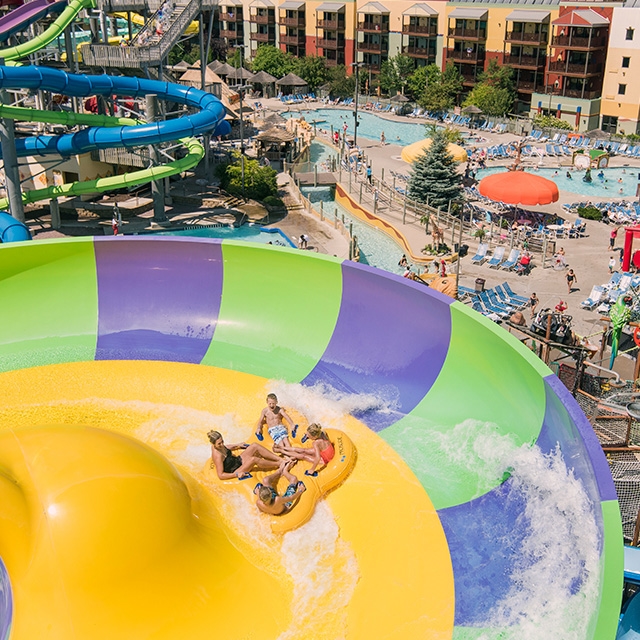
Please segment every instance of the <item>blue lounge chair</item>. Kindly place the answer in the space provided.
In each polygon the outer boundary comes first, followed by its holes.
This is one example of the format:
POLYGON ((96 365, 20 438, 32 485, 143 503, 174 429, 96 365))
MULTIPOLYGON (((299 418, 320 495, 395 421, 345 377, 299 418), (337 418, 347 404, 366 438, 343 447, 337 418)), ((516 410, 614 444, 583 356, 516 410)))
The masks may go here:
POLYGON ((486 254, 488 249, 488 243, 480 243, 478 247, 477 253, 471 259, 471 264, 482 264, 487 258, 486 254))
POLYGON ((597 285, 593 286, 592 290, 588 298, 580 303, 581 307, 588 310, 593 310, 601 302, 604 292, 604 286, 597 285))
POLYGON ((507 281, 505 282, 496 289, 500 288, 506 293, 510 300, 525 304, 528 303, 528 299, 522 296, 517 295, 511 288, 507 281))
POLYGON ((521 309, 528 305, 528 299, 520 296, 510 297, 505 290, 503 285, 497 285, 493 288, 497 297, 501 302, 517 309, 521 309))
POLYGON ((519 259, 520 255, 520 251, 514 248, 511 251, 508 258, 499 266, 500 269, 507 270, 512 270, 516 265, 519 259))
POLYGON ((487 264, 491 268, 497 268, 504 259, 505 247, 503 246, 499 246, 495 249, 491 258, 487 264))

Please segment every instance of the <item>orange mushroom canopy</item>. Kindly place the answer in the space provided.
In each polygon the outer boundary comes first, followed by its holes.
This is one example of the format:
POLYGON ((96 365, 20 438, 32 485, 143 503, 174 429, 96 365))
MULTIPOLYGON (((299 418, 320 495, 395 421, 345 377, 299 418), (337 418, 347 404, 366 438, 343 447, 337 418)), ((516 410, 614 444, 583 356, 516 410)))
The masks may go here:
POLYGON ((558 201, 559 191, 556 183, 543 177, 520 171, 508 171, 490 175, 482 179, 479 184, 479 192, 484 196, 496 201, 512 204, 532 205, 547 204, 558 201))

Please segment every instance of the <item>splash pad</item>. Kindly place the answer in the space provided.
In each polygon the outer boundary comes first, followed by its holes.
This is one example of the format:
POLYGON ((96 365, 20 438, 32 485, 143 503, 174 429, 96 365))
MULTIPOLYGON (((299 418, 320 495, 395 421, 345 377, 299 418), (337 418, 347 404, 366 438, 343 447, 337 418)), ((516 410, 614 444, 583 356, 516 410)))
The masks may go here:
POLYGON ((622 575, 622 541, 615 491, 598 442, 573 399, 543 364, 505 332, 458 303, 392 275, 335 259, 226 241, 168 238, 120 238, 45 242, 1 247, 0 288, 3 297, 0 375, 5 400, 0 412, 0 555, 3 559, 0 637, 11 627, 12 638, 209 637, 213 631, 230 637, 307 638, 310 627, 317 638, 611 638, 616 631, 622 575), (304 424, 315 420, 348 433, 358 450, 358 462, 347 481, 321 501, 309 523, 285 535, 273 534, 252 503, 243 484, 207 480, 207 429, 218 429, 229 443, 248 439, 269 390, 304 424))

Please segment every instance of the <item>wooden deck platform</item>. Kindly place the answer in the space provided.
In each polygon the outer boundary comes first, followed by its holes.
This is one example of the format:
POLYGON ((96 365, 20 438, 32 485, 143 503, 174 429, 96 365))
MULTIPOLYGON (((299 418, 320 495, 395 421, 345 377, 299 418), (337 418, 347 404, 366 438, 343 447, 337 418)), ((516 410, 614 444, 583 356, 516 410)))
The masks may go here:
POLYGON ((305 186, 312 186, 316 184, 319 186, 336 185, 337 180, 334 174, 329 172, 321 173, 317 173, 317 183, 316 180, 316 175, 312 172, 302 172, 300 173, 294 173, 294 179, 299 182, 300 185, 305 186))

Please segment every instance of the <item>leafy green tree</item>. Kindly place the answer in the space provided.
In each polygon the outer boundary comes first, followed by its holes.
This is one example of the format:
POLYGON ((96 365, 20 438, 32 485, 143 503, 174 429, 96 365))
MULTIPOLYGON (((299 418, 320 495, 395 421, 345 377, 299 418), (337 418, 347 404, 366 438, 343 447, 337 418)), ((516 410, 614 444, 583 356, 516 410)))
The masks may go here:
POLYGON ((457 94, 462 90, 462 77, 460 73, 450 62, 442 73, 436 65, 429 65, 426 69, 426 86, 422 96, 418 99, 419 105, 429 111, 440 112, 446 111, 454 106, 457 94))
POLYGON ((464 140, 460 131, 449 125, 447 125, 444 129, 434 123, 427 123, 425 126, 425 134, 427 138, 434 138, 438 135, 442 135, 446 139, 447 143, 458 144, 462 144, 464 140))
POLYGON ((407 82, 407 92, 415 99, 421 97, 425 90, 427 85, 427 74, 428 66, 420 66, 409 75, 407 82))
POLYGON ((344 98, 353 96, 355 91, 355 79, 354 75, 347 76, 346 72, 346 68, 343 64, 329 69, 329 77, 330 95, 335 98, 337 97, 344 98))
POLYGON ((428 202, 430 206, 445 208, 451 200, 459 199, 462 194, 462 183, 460 174, 456 171, 456 163, 447 148, 447 141, 444 135, 437 133, 432 139, 432 144, 426 152, 418 157, 413 166, 408 185, 408 193, 410 198, 424 203, 428 202))
POLYGON ((403 92, 414 69, 414 64, 412 58, 399 54, 382 63, 378 81, 381 88, 390 95, 394 95, 399 91, 403 92))
POLYGON ((296 60, 292 55, 272 45, 260 45, 251 63, 251 67, 254 73, 264 71, 279 79, 293 71, 296 65, 296 60))
POLYGON ((474 105, 481 109, 487 116, 502 116, 511 111, 516 94, 513 76, 513 69, 508 66, 500 66, 495 59, 490 61, 487 70, 479 76, 479 82, 470 93, 464 102, 464 106, 474 105))
POLYGON ((572 130, 573 128, 569 122, 565 121, 554 116, 548 115, 538 114, 534 116, 533 121, 534 126, 540 128, 553 128, 567 130, 572 130))
MULTIPOLYGON (((245 193, 247 198, 261 201, 270 196, 277 196, 278 191, 276 178, 277 172, 270 167, 262 166, 258 160, 244 157, 244 171, 245 193)), ((243 196, 242 181, 242 158, 240 152, 235 152, 230 163, 218 165, 216 171, 221 183, 221 187, 230 194, 238 196, 243 196)))
POLYGON ((329 80, 330 76, 329 71, 324 58, 317 56, 310 55, 295 60, 294 72, 301 78, 306 81, 310 91, 315 91, 329 80))

